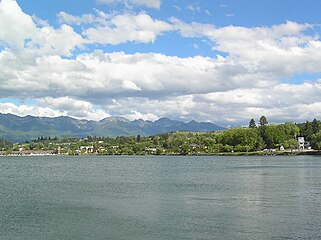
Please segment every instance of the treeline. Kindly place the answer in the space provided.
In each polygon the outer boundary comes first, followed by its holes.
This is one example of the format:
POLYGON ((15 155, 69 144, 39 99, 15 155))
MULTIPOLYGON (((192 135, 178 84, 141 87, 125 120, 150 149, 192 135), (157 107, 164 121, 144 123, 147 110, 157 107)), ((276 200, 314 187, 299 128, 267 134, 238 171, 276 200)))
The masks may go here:
POLYGON ((172 154, 192 155, 205 154, 214 154, 228 152, 248 152, 261 151, 265 149, 276 149, 282 147, 285 149, 294 149, 298 147, 298 142, 297 138, 300 136, 305 137, 306 141, 309 141, 314 149, 321 149, 321 122, 315 119, 311 122, 307 122, 299 124, 290 123, 278 124, 268 124, 266 117, 262 116, 256 125, 255 119, 251 119, 248 127, 238 128, 214 132, 175 132, 146 137, 140 135, 129 137, 120 136, 118 137, 95 137, 89 136, 85 138, 67 137, 60 138, 56 137, 47 137, 41 136, 33 141, 19 144, 13 144, 3 140, 0 143, 0 147, 6 151, 10 149, 15 152, 20 151, 49 151, 53 153, 70 154, 94 154, 117 155, 125 154, 130 155, 155 154, 159 155, 172 154))
POLYGON ((13 148, 13 143, 10 142, 3 139, 0 139, 0 151, 7 151, 13 148))
POLYGON ((308 141, 310 142, 313 149, 321 150, 321 123, 319 120, 315 119, 314 118, 312 122, 306 121, 305 123, 297 124, 300 130, 300 136, 301 136, 305 137, 306 141, 308 141))
POLYGON ((285 148, 295 148, 298 143, 296 139, 300 132, 299 128, 295 124, 291 123, 284 123, 286 124, 272 125, 261 125, 257 127, 247 128, 238 128, 230 129, 221 133, 216 136, 216 142, 225 146, 225 149, 228 145, 230 151, 256 151, 265 149, 269 149, 278 148, 282 146, 285 148))

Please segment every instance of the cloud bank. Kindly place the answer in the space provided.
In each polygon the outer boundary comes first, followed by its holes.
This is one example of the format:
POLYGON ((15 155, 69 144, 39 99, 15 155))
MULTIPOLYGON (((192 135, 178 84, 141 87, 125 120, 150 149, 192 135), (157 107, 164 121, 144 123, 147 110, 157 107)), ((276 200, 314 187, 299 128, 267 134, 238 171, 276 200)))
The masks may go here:
MULTIPOLYGON (((287 82, 286 80, 301 74, 317 74, 321 72, 321 44, 316 26, 309 24, 301 24, 289 21, 278 25, 248 28, 237 26, 218 27, 213 25, 194 22, 188 23, 176 18, 164 20, 156 19, 144 12, 136 13, 107 13, 97 10, 93 13, 76 16, 63 12, 57 13, 57 21, 61 24, 55 28, 49 24, 39 24, 35 18, 24 13, 15 0, 1 0, 0 5, 0 92, 2 97, 22 101, 34 100, 34 105, 7 103, 0 103, 0 112, 22 115, 52 116, 67 115, 74 117, 98 120, 111 115, 125 116, 131 119, 140 118, 153 120, 165 116, 187 120, 212 121, 223 125, 244 124, 250 119, 266 115, 270 121, 278 122, 287 121, 304 121, 315 117, 321 119, 321 114, 317 110, 321 105, 321 81, 316 78, 311 81, 287 82), (153 44, 164 34, 172 34, 183 39, 201 39, 210 43, 213 50, 213 57, 199 56, 184 57, 170 56, 156 52, 146 53, 107 52, 100 46, 126 44, 153 44)), ((161 1, 127 0, 126 4, 143 6, 160 9, 161 1)), ((99 3, 116 4, 121 1, 109 0, 100 0, 99 3)))

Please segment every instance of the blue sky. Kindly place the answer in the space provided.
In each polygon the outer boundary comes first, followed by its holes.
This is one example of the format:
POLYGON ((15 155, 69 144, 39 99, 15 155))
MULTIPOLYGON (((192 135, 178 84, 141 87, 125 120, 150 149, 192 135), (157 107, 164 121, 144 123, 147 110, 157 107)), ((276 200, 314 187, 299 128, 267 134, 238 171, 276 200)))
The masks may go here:
POLYGON ((213 1, 173 0, 67 0, 48 1, 0 0, 0 63, 2 67, 0 74, 0 113, 56 117, 62 115, 97 120, 110 116, 121 116, 131 119, 141 118, 151 120, 166 117, 183 120, 211 121, 226 126, 247 124, 250 118, 257 119, 264 114, 270 122, 298 122, 321 117, 321 69, 320 13, 321 2, 317 0, 261 0, 227 0, 213 1))
MULTIPOLYGON (((220 1, 210 0, 197 1, 191 0, 185 0, 161 1, 161 8, 157 9, 149 8, 143 5, 133 5, 127 7, 120 3, 116 4, 106 5, 93 0, 89 1, 73 0, 64 1, 66 0, 49 1, 35 0, 31 3, 28 1, 21 0, 17 1, 24 11, 30 15, 34 15, 47 21, 53 26, 60 27, 57 18, 57 13, 63 11, 76 16, 89 13, 94 14, 96 8, 107 13, 114 12, 122 13, 127 12, 131 12, 136 13, 145 12, 157 19, 167 20, 174 16, 188 23, 195 22, 212 24, 216 26, 227 26, 232 25, 237 26, 252 27, 269 26, 286 22, 287 21, 294 21, 298 23, 316 23, 320 22, 320 15, 318 11, 321 7, 321 2, 316 0, 284 0, 280 1, 276 0, 262 0, 258 2, 253 0, 226 0, 220 1)), ((201 39, 187 39, 174 34, 165 34, 157 39, 156 43, 150 44, 124 44, 113 46, 98 46, 106 51, 123 51, 127 53, 144 52, 160 52, 169 55, 175 55, 185 57, 199 55, 214 56, 215 52, 210 48, 212 47, 201 39), (194 48, 195 43, 199 48, 194 48), (171 47, 175 43, 175 48, 171 47)))

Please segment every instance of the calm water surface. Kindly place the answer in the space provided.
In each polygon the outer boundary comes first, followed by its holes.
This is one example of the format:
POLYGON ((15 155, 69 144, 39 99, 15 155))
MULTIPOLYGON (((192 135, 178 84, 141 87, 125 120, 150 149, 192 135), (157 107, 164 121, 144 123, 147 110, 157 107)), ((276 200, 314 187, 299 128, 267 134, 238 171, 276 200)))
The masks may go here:
POLYGON ((321 157, 300 156, 298 157, 88 157, 0 157, 0 239, 42 240, 49 239, 135 239, 139 240, 150 239, 321 239, 321 157))

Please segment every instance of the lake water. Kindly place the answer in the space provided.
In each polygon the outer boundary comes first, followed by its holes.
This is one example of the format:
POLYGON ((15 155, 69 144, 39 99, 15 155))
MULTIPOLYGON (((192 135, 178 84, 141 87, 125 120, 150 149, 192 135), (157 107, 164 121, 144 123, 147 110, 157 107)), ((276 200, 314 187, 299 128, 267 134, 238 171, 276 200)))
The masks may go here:
POLYGON ((141 157, 122 156, 90 157, 60 157, 0 157, 0 239, 20 240, 73 239, 127 239, 131 240, 160 239, 321 239, 321 157, 306 156, 288 157, 166 157, 145 156, 141 157))

